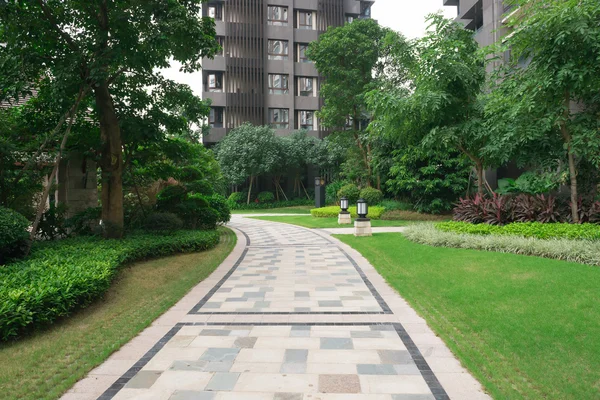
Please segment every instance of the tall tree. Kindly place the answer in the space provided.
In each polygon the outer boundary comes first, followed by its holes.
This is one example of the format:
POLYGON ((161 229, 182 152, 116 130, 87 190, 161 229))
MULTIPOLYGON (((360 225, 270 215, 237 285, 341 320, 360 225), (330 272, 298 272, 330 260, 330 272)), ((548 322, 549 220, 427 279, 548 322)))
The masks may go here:
POLYGON ((539 144, 561 142, 562 151, 569 167, 572 221, 579 222, 578 207, 579 196, 578 179, 578 165, 584 161, 600 168, 600 96, 600 2, 593 0, 510 0, 516 10, 507 21, 507 26, 513 30, 501 46, 490 49, 496 53, 510 50, 511 58, 506 68, 500 70, 497 79, 498 83, 491 96, 486 110, 491 118, 505 123, 493 125, 499 138, 505 142, 515 143, 520 147, 528 145, 530 149, 539 144))
POLYGON ((190 72, 198 69, 202 57, 214 55, 218 49, 213 19, 200 17, 201 0, 146 1, 126 0, 117 2, 108 0, 16 0, 3 3, 0 9, 0 42, 5 44, 2 50, 3 64, 16 67, 6 72, 8 76, 18 76, 22 80, 36 81, 44 75, 53 81, 52 87, 61 97, 74 101, 81 90, 92 95, 93 104, 100 128, 100 164, 102 171, 102 218, 105 223, 107 237, 121 237, 123 229, 123 191, 122 184, 123 162, 122 148, 123 144, 121 120, 115 104, 115 92, 127 93, 128 84, 132 88, 157 85, 160 78, 159 68, 168 68, 171 58, 181 62, 183 71, 190 72))
POLYGON ((366 128, 371 119, 366 107, 365 94, 375 88, 377 79, 385 71, 387 56, 390 51, 389 43, 397 43, 401 38, 394 32, 380 26, 373 20, 358 20, 340 27, 330 29, 315 42, 310 45, 307 55, 314 63, 320 74, 325 78, 321 86, 320 94, 324 101, 324 105, 318 115, 321 125, 326 128, 342 130, 348 130, 361 154, 361 162, 368 175, 367 185, 371 185, 373 178, 371 159, 372 153, 366 128), (396 39, 391 41, 390 36, 396 39))

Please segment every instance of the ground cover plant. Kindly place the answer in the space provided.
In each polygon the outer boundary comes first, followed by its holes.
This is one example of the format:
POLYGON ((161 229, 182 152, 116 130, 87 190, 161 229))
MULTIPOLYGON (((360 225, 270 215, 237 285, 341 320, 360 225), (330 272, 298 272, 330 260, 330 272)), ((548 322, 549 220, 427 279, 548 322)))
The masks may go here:
POLYGON ((467 234, 488 235, 504 235, 530 237, 542 239, 548 239, 559 238, 580 240, 584 239, 589 240, 600 240, 600 225, 596 224, 567 224, 563 223, 545 224, 536 222, 520 223, 513 223, 502 226, 483 224, 474 224, 452 221, 436 224, 436 228, 441 231, 467 234))
POLYGON ((600 266, 600 241, 596 240, 544 239, 529 237, 506 235, 485 235, 467 234, 441 231, 431 224, 411 225, 404 233, 407 238, 414 242, 431 246, 481 250, 527 255, 582 263, 592 265, 600 266))
POLYGON ((336 237, 360 252, 409 303, 419 313, 484 387, 494 399, 590 399, 600 397, 597 366, 600 362, 600 307, 596 307, 600 300, 600 269, 575 263, 491 252, 430 247, 411 242, 400 234, 376 234, 370 238, 357 238, 343 234, 336 237))
MULTIPOLYGON (((252 218, 261 220, 285 223, 296 225, 308 228, 316 228, 320 229, 335 228, 351 228, 355 225, 339 225, 337 217, 333 218, 317 218, 308 216, 270 216, 252 217, 252 218)), ((399 227, 408 225, 406 221, 394 220, 372 220, 371 223, 372 227, 399 227)))
POLYGON ((120 270, 112 285, 102 297, 86 308, 40 332, 25 337, 19 340, 0 344, 0 392, 12 399, 43 400, 57 399, 76 382, 134 337, 179 300, 192 288, 211 274, 222 262, 232 250, 237 238, 229 229, 220 228, 221 240, 215 248, 199 253, 179 255, 143 262, 134 263, 120 270))
POLYGON ((52 323, 58 319, 68 315, 78 308, 86 306, 104 294, 122 266, 133 261, 162 257, 173 254, 207 250, 217 245, 219 241, 219 231, 180 231, 169 236, 147 235, 132 235, 120 241, 104 241, 94 237, 81 237, 52 242, 41 243, 35 246, 28 258, 8 264, 0 270, 0 340, 8 340, 16 337, 26 331, 52 323))

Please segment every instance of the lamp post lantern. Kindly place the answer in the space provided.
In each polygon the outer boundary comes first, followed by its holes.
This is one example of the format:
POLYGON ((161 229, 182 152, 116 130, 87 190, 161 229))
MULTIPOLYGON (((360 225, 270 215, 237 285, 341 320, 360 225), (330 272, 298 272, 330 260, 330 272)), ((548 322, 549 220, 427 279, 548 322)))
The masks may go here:
POLYGON ((355 222, 355 236, 372 236, 371 220, 367 218, 368 214, 368 206, 367 202, 363 199, 359 199, 357 203, 357 213, 359 218, 355 222))
POLYGON ((314 179, 315 187, 315 204, 316 208, 321 208, 326 206, 326 194, 325 179, 317 175, 314 179))
POLYGON ((349 205, 349 201, 346 197, 342 197, 340 200, 340 204, 341 212, 339 213, 338 220, 338 224, 342 225, 347 224, 351 224, 352 222, 351 216, 349 212, 348 211, 349 205))

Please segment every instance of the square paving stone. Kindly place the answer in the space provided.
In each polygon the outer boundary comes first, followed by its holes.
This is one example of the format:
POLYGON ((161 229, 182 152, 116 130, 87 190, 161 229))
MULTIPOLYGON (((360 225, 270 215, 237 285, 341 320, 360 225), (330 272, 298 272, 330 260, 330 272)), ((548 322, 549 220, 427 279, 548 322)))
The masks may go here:
POLYGON ((380 357, 382 364, 402 364, 413 363, 413 360, 408 351, 400 350, 377 350, 380 357))
POLYGON ((240 373, 221 372, 217 372, 212 378, 209 382, 205 389, 209 391, 232 391, 240 375, 240 373))
POLYGON ((256 337, 241 337, 243 338, 239 338, 234 342, 234 346, 237 348, 253 348, 256 343, 257 339, 256 337))
POLYGON ((273 400, 303 400, 303 396, 305 396, 301 393, 276 393, 273 400))
POLYGON ((233 362, 239 353, 240 349, 234 348, 208 348, 200 358, 200 360, 212 361, 227 362, 233 362))
POLYGON ((214 329, 204 329, 200 332, 199 336, 229 336, 231 332, 230 330, 214 329))
POLYGON ((358 375, 319 375, 319 393, 361 393, 361 388, 360 383, 358 375))
POLYGON ((305 363, 307 362, 308 350, 302 349, 288 349, 285 351, 284 362, 285 363, 305 363))
POLYGON ((168 400, 214 400, 217 393, 211 392, 207 392, 185 391, 175 391, 168 400))
POLYGON ((327 350, 353 349, 354 349, 353 342, 351 338, 320 338, 320 349, 327 350))
POLYGON ((341 301, 331 300, 321 300, 323 301, 318 301, 319 307, 341 307, 343 306, 341 301))
POLYGON ((162 371, 139 371, 125 386, 125 388, 138 389, 143 389, 150 388, 160 376, 162 373, 162 371))
POLYGON ((387 364, 357 364, 357 371, 359 375, 397 375, 396 371, 393 365, 387 364))

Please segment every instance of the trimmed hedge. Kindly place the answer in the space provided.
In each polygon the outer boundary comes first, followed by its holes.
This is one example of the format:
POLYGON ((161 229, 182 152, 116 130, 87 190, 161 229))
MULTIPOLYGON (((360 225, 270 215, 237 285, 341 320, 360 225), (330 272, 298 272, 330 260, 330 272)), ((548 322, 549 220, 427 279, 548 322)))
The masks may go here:
POLYGON ((545 224, 536 222, 522 223, 513 223, 502 226, 483 224, 474 224, 463 222, 446 222, 437 224, 435 227, 441 231, 466 234, 489 235, 504 235, 528 237, 532 237, 542 239, 600 240, 600 225, 594 224, 577 224, 555 223, 545 224))
POLYGON ((403 233, 407 239, 420 244, 439 247, 480 250, 541 257, 561 260, 591 265, 600 266, 600 241, 557 239, 540 239, 531 237, 486 235, 463 234, 451 232, 444 232, 439 230, 432 224, 423 223, 409 226, 403 233))
MULTIPOLYGON (((311 210, 311 216, 319 218, 331 218, 338 217, 339 213, 341 212, 341 208, 338 206, 331 206, 329 207, 319 208, 311 210)), ((369 211, 368 218, 375 220, 379 220, 385 211, 385 208, 376 206, 371 206, 373 207, 369 207, 369 211)), ((351 218, 358 218, 356 205, 353 207, 349 207, 348 211, 351 213, 351 218)))
POLYGON ((268 203, 258 203, 252 202, 249 204, 243 203, 243 204, 228 202, 229 207, 233 210, 257 210, 278 208, 282 208, 300 206, 307 206, 314 205, 314 201, 306 199, 296 200, 284 201, 268 203))
POLYGON ((360 192, 360 198, 364 199, 367 203, 371 206, 379 205, 382 202, 383 198, 383 194, 380 190, 370 187, 369 187, 362 189, 360 192))
POLYGON ((351 183, 345 185, 341 187, 337 194, 338 200, 342 198, 342 197, 346 197, 348 199, 350 204, 356 204, 356 203, 360 197, 360 190, 357 185, 351 183))
POLYGON ((9 264, 0 271, 0 340, 5 341, 18 336, 26 331, 49 324, 81 307, 85 307, 105 293, 120 267, 128 263, 145 259, 162 257, 178 253, 202 251, 215 247, 219 242, 219 231, 178 231, 171 236, 135 235, 119 241, 107 241, 91 237, 81 237, 52 242, 41 243, 35 246, 29 258, 9 264))

